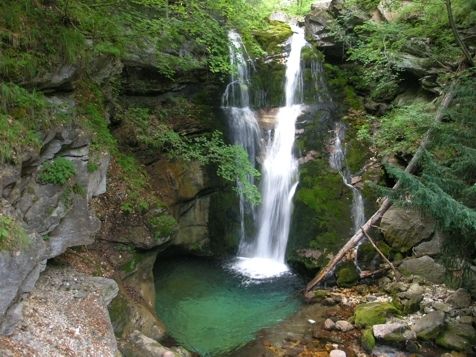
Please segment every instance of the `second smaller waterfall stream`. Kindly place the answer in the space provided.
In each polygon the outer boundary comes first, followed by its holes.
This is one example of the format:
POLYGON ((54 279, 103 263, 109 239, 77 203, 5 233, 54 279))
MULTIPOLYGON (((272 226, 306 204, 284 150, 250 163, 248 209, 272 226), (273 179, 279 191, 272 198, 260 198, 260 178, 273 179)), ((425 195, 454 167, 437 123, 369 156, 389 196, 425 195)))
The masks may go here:
POLYGON ((352 191, 353 198, 352 203, 352 220, 354 233, 358 231, 365 222, 364 204, 362 194, 357 188, 352 185, 350 173, 345 164, 345 150, 343 146, 343 141, 345 133, 345 126, 339 122, 336 125, 335 131, 334 144, 330 154, 329 162, 331 167, 339 172, 345 185, 352 191))

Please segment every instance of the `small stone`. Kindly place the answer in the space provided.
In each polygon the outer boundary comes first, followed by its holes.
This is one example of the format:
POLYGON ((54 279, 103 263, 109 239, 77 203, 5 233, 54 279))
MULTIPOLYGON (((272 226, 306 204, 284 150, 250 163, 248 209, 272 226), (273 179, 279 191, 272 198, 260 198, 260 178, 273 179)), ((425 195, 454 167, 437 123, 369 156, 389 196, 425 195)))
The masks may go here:
POLYGON ((331 330, 335 328, 335 322, 330 319, 326 319, 324 323, 324 328, 327 330, 331 330))
POLYGON ((457 308, 465 308, 471 305, 471 296, 465 289, 461 288, 457 290, 447 298, 446 302, 457 308))
POLYGON ((336 349, 331 351, 329 357, 346 357, 346 353, 345 352, 341 350, 336 349))
POLYGON ((354 327, 351 323, 347 322, 349 321, 341 320, 340 320, 335 323, 335 325, 336 329, 341 331, 343 332, 347 332, 355 328, 354 327))

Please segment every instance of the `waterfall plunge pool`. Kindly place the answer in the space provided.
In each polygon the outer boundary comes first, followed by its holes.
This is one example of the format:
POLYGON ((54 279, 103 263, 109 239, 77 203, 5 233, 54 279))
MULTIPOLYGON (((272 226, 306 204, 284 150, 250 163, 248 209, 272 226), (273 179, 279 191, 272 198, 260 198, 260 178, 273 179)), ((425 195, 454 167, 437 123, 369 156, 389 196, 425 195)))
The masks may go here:
POLYGON ((302 288, 303 283, 295 274, 288 273, 275 278, 253 280, 238 273, 230 267, 230 262, 222 262, 206 259, 183 257, 184 258, 163 259, 156 266, 155 273, 156 295, 156 312, 167 328, 169 333, 180 345, 203 356, 224 356, 253 340, 258 330, 275 325, 297 311, 300 305, 298 290, 302 288))

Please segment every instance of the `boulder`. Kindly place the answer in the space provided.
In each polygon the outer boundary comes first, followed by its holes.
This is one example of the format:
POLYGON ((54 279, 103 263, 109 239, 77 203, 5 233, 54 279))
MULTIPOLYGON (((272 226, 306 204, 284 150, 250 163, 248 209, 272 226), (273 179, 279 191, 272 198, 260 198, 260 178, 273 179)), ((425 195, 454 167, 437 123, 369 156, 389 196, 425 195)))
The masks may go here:
POLYGON ((155 340, 148 337, 144 335, 138 331, 133 331, 128 337, 128 339, 120 345, 120 349, 125 357, 129 356, 154 357, 191 357, 190 353, 181 348, 177 349, 171 349, 165 347, 155 340))
POLYGON ((87 356, 113 356, 118 353, 116 340, 111 324, 106 304, 113 299, 118 290, 116 282, 110 279, 99 277, 94 277, 79 273, 70 267, 60 266, 49 266, 41 275, 31 293, 23 299, 23 320, 12 332, 11 336, 2 338, 0 345, 0 356, 20 355, 37 356, 59 356, 80 354, 87 356))
POLYGON ((445 348, 454 350, 458 351, 462 351, 471 352, 471 347, 476 345, 476 331, 471 324, 455 323, 451 323, 446 330, 437 337, 436 342, 439 345, 445 348))
POLYGON ((440 255, 444 239, 442 233, 437 230, 430 241, 426 241, 421 243, 413 248, 413 252, 416 257, 420 257, 425 255, 430 256, 440 255))
POLYGON ((384 323, 389 316, 399 314, 399 310, 392 304, 387 302, 372 302, 358 305, 355 310, 354 317, 355 324, 360 327, 372 326, 376 324, 380 324, 384 323))
POLYGON ((363 331, 361 338, 361 342, 362 346, 365 350, 366 351, 370 353, 374 348, 376 344, 376 342, 375 338, 373 334, 372 328, 368 328, 363 331))
POLYGON ((415 332, 411 331, 407 324, 398 322, 392 322, 394 323, 380 324, 374 325, 372 328, 373 334, 376 339, 385 341, 386 342, 401 342, 406 341, 412 339, 416 339, 415 332))
POLYGON ((435 262, 432 258, 427 256, 424 256, 419 258, 410 258, 405 260, 400 264, 398 268, 402 273, 407 274, 411 274, 418 275, 434 283, 443 283, 446 270, 441 264, 435 262))
POLYGON ((329 354, 329 357, 346 357, 346 353, 344 351, 337 349, 332 350, 329 354))
POLYGON ((446 300, 446 302, 452 305, 453 307, 458 308, 465 308, 470 306, 471 304, 471 296, 465 289, 461 288, 460 288, 450 295, 446 300))
POLYGON ((418 338, 428 340, 437 337, 439 333, 443 330, 445 322, 445 314, 440 311, 434 311, 424 316, 420 319, 416 321, 412 329, 416 334, 418 338))
POLYGON ((356 283, 360 277, 360 276, 354 263, 352 262, 347 262, 340 265, 336 270, 337 283, 339 287, 349 287, 356 283))
POLYGON ((381 222, 380 227, 383 232, 384 238, 391 247, 401 252, 406 252, 419 243, 430 238, 430 237, 434 231, 434 223, 433 223, 421 215, 418 211, 411 209, 392 206, 383 216, 381 222))

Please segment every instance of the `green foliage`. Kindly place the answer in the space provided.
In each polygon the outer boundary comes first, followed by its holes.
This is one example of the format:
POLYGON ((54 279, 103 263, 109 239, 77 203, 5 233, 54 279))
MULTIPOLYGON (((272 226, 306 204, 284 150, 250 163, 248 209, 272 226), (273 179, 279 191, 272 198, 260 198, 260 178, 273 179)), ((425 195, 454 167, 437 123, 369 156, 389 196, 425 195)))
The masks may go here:
POLYGON ((404 155, 413 154, 419 146, 422 137, 429 128, 433 120, 434 112, 433 106, 424 102, 415 101, 414 103, 401 107, 396 107, 384 116, 380 117, 375 117, 369 116, 367 123, 362 124, 357 132, 357 136, 360 141, 373 143, 380 155, 384 156, 393 154, 404 155), (378 128, 375 132, 373 128, 378 128))
POLYGON ((22 226, 13 218, 4 214, 0 214, 0 251, 7 250, 12 250, 21 249, 27 246, 30 242, 28 235, 22 226))
POLYGON ((38 176, 38 181, 43 184, 47 184, 64 185, 69 179, 75 175, 75 167, 73 163, 69 160, 63 157, 60 157, 43 165, 40 172, 38 176))
POLYGON ((464 283, 464 274, 470 263, 476 256, 476 247, 474 241, 476 233, 476 202, 475 198, 476 170, 476 119, 474 115, 476 108, 476 86, 473 71, 467 71, 459 81, 453 102, 447 112, 447 117, 433 132, 431 139, 431 144, 421 161, 421 166, 417 175, 408 174, 394 167, 388 167, 387 171, 401 181, 400 187, 396 192, 386 191, 390 198, 401 205, 410 205, 418 208, 435 219, 440 228, 450 239, 445 240, 445 258, 447 264, 461 273, 457 278, 464 283))
POLYGON ((188 161, 197 161, 203 165, 213 165, 217 167, 217 174, 225 180, 233 182, 238 181, 237 190, 255 204, 259 202, 260 196, 256 187, 250 183, 249 177, 258 177, 259 173, 250 163, 244 149, 238 146, 225 144, 221 134, 217 131, 209 134, 191 138, 181 135, 175 131, 161 119, 163 112, 153 116, 146 108, 130 108, 121 115, 122 121, 128 122, 132 133, 141 144, 149 148, 167 153, 170 158, 188 161))
POLYGON ((39 133, 40 130, 48 129, 64 120, 65 119, 53 112, 50 105, 42 93, 34 91, 31 92, 22 87, 12 83, 4 82, 0 84, 0 141, 3 143, 0 146, 0 163, 7 162, 17 162, 20 154, 26 149, 39 147, 41 140, 39 133))
POLYGON ((368 328, 363 331, 362 335, 361 340, 362 345, 367 352, 371 353, 376 344, 376 342, 375 338, 373 334, 372 328, 368 328))
MULTIPOLYGON (((337 37, 350 47, 348 53, 350 59, 362 63, 361 73, 354 77, 355 85, 370 92, 373 99, 384 100, 392 99, 397 92, 398 86, 401 79, 400 72, 401 53, 410 53, 426 59, 426 63, 434 67, 450 67, 458 60, 461 53, 457 45, 449 25, 444 1, 435 1, 419 0, 404 4, 399 0, 393 0, 392 9, 397 15, 394 21, 377 22, 373 20, 368 20, 362 25, 354 27, 351 31, 335 31, 337 37)), ((457 0, 452 2, 456 22, 467 27, 474 26, 476 22, 476 5, 474 1, 457 0)), ((345 4, 349 7, 358 7, 368 10, 375 5, 373 1, 350 1, 345 4)), ((345 12, 340 22, 345 24, 345 12)))
POLYGON ((177 227, 177 222, 173 216, 166 214, 162 214, 153 217, 149 220, 149 224, 151 227, 154 234, 154 238, 157 240, 161 240, 165 238, 170 237, 175 231, 177 227))

